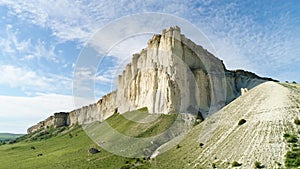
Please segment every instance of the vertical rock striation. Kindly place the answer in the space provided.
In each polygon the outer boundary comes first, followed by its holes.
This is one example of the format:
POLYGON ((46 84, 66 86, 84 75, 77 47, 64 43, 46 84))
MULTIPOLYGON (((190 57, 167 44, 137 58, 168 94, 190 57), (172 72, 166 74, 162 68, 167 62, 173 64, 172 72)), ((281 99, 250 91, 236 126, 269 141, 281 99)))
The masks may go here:
POLYGON ((183 112, 188 112, 194 114, 199 114, 205 118, 214 107, 217 110, 241 95, 241 88, 245 88, 250 89, 259 84, 272 79, 266 78, 262 78, 250 72, 241 70, 231 71, 227 70, 222 61, 214 56, 201 46, 197 45, 180 33, 180 28, 176 26, 162 31, 161 35, 154 35, 148 42, 148 46, 139 53, 133 55, 132 60, 118 78, 117 90, 106 95, 96 103, 72 111, 61 116, 56 114, 28 129, 28 134, 46 126, 52 126, 56 127, 64 125, 86 124, 96 121, 102 121, 106 119, 116 112, 123 113, 145 107, 148 108, 149 113, 161 113, 165 114, 183 112))

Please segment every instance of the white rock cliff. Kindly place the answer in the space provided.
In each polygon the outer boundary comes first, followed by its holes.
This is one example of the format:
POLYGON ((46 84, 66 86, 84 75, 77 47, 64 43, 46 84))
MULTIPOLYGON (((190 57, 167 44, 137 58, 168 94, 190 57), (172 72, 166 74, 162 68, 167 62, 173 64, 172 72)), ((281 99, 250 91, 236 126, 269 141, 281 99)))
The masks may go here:
POLYGON ((215 111, 236 98, 241 95, 241 89, 244 88, 250 89, 264 82, 272 79, 266 78, 262 78, 250 72, 240 70, 232 71, 226 70, 222 61, 214 56, 202 47, 197 45, 180 33, 180 28, 176 26, 163 31, 161 35, 155 35, 148 42, 148 47, 137 54, 133 54, 132 61, 128 64, 123 72, 118 78, 117 90, 104 96, 98 102, 67 113, 65 119, 58 116, 51 116, 51 120, 45 120, 28 129, 28 133, 50 126, 58 127, 62 125, 70 125, 90 123, 96 121, 103 121, 115 113, 123 113, 145 107, 148 108, 149 113, 161 113, 165 114, 174 113, 187 112, 200 115, 204 119, 209 113, 209 111, 215 111))

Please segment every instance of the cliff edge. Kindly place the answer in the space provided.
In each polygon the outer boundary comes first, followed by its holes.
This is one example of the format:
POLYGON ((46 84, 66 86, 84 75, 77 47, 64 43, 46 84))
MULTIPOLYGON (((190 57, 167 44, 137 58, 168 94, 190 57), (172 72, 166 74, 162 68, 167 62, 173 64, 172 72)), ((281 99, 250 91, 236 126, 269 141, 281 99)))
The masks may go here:
POLYGON ((117 90, 104 96, 96 103, 69 112, 61 113, 56 113, 52 116, 28 129, 28 133, 36 131, 40 129, 52 126, 54 127, 86 124, 96 121, 103 121, 115 113, 123 113, 145 107, 148 108, 149 113, 158 113, 165 114, 187 112, 202 118, 206 118, 211 112, 215 112, 241 95, 241 90, 245 88, 249 90, 258 85, 267 81, 275 81, 269 78, 263 78, 258 76, 253 73, 241 70, 231 71, 226 69, 222 61, 213 55, 201 46, 196 44, 182 34, 180 28, 176 26, 162 31, 162 34, 154 35, 148 42, 148 47, 144 49, 139 53, 132 56, 132 60, 118 78, 117 90))

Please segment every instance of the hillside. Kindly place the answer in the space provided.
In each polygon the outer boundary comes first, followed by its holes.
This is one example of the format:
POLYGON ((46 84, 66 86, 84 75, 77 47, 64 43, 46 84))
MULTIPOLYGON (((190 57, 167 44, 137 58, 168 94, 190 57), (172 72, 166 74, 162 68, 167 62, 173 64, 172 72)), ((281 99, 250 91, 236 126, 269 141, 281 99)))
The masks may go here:
POLYGON ((300 103, 300 85, 286 84, 281 85, 273 82, 267 82, 254 88, 244 95, 238 98, 218 112, 211 116, 191 130, 186 138, 180 144, 179 150, 175 148, 159 156, 155 160, 155 165, 164 168, 208 168, 214 166, 218 168, 231 168, 234 161, 241 164, 240 168, 253 168, 256 161, 261 163, 260 167, 271 168, 280 168, 285 164, 287 168, 300 166, 299 140, 299 136, 300 127, 299 123, 295 124, 295 119, 300 117, 299 111, 300 103), (237 125, 241 119, 246 119, 245 123, 241 125, 237 125), (290 155, 286 158, 288 150, 290 155))
MULTIPOLYGON (((76 126, 71 128, 64 127, 56 128, 58 129, 51 128, 33 133, 22 138, 20 142, 14 144, 4 145, 0 146, 0 168, 20 168, 24 169, 39 168, 106 168, 111 169, 120 168, 123 166, 141 166, 148 161, 142 158, 127 158, 115 155, 104 150, 91 140, 80 126, 76 126), (88 152, 89 148, 97 148, 100 152, 96 154, 91 154, 88 152)), ((128 120, 122 116, 116 114, 105 121, 121 133, 125 135, 139 137, 147 137, 161 133, 169 127, 173 122, 177 115, 161 115, 149 124, 145 123, 139 123, 128 120)), ((126 112, 125 115, 130 116, 133 118, 139 118, 148 116, 147 109, 141 109, 138 111, 126 112)), ((89 125, 90 129, 97 125, 98 121, 89 125)), ((105 132, 105 128, 96 128, 101 132, 105 132)), ((114 136, 113 133, 107 133, 112 140, 114 136)))
MULTIPOLYGON (((180 143, 165 153, 159 154, 150 160, 143 158, 126 158, 109 153, 96 145, 79 126, 62 132, 56 136, 46 139, 38 137, 32 141, 27 140, 11 145, 6 145, 0 146, 0 158, 1 168, 37 168, 124 168, 179 168, 212 168, 213 166, 219 168, 231 168, 234 161, 238 162, 238 168, 254 168, 256 161, 261 163, 258 167, 271 168, 292 168, 296 166, 300 166, 299 160, 300 154, 299 147, 300 145, 299 138, 300 125, 295 124, 295 119, 300 116, 299 112, 300 102, 300 86, 293 84, 281 84, 273 82, 267 82, 254 88, 202 122, 194 127, 180 143), (93 155, 88 153, 88 149, 92 147, 98 148, 101 152, 93 155), (240 120, 245 119, 245 123, 239 125, 240 120), (36 156, 39 154, 44 154, 41 156, 36 156)), ((138 137, 146 137, 157 134, 164 131, 174 120, 174 116, 170 115, 162 115, 154 122, 146 125, 128 120, 117 114, 105 120, 120 132, 126 135, 138 137)), ((126 113, 134 118, 139 118, 146 115, 145 108, 141 113, 133 111, 126 113)), ((168 142, 162 148, 157 150, 159 153, 163 148, 168 146, 168 142)), ((113 136, 112 132, 106 134, 113 136)))

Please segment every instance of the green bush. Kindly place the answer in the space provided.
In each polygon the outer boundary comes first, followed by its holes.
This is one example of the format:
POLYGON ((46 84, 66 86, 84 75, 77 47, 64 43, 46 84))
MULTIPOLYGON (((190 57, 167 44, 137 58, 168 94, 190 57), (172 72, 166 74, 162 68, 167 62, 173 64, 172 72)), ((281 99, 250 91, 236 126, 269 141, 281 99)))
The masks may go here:
POLYGON ((297 125, 300 125, 300 121, 298 117, 294 119, 294 123, 297 125))
POLYGON ((288 139, 287 140, 288 143, 294 143, 298 142, 298 139, 296 135, 290 135, 288 139))
POLYGON ((234 161, 232 164, 232 167, 237 167, 242 165, 243 164, 236 162, 238 161, 234 161))
POLYGON ((247 122, 246 121, 245 119, 241 119, 238 123, 238 125, 242 125, 247 122))
POLYGON ((296 150, 289 151, 287 152, 286 157, 285 163, 286 167, 290 168, 295 167, 299 167, 300 165, 300 150, 298 149, 294 149, 296 150))
POLYGON ((3 140, 0 141, 0 146, 3 145, 5 145, 7 143, 3 140))
POLYGON ((290 136, 290 134, 288 133, 286 133, 282 136, 285 138, 291 137, 290 136))
POLYGON ((275 161, 275 165, 276 164, 279 166, 283 165, 279 162, 275 161))
POLYGON ((257 168, 264 168, 264 164, 263 166, 260 162, 256 161, 254 165, 256 169, 257 168))

